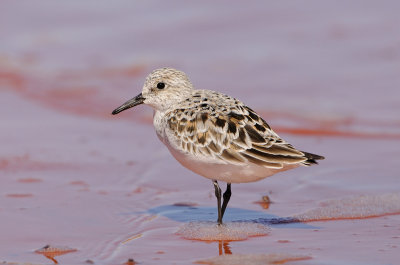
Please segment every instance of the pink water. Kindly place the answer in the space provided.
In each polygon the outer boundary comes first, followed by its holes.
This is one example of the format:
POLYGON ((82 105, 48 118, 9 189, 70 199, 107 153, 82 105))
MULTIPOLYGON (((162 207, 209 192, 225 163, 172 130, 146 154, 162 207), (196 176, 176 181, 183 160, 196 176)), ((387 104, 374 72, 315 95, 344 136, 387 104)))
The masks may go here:
POLYGON ((155 68, 166 66, 176 67, 186 72, 197 88, 218 90, 241 99, 262 115, 279 134, 298 148, 326 156, 319 166, 285 172, 258 183, 233 185, 233 196, 226 214, 226 220, 266 220, 296 215, 324 205, 326 200, 363 195, 377 196, 399 192, 400 122, 400 30, 399 3, 395 1, 275 2, 256 1, 239 3, 229 1, 193 3, 185 1, 132 3, 117 1, 111 3, 34 2, 2 1, 0 12, 0 142, 0 261, 39 264, 54 263, 34 251, 47 245, 77 250, 54 258, 61 264, 82 264, 89 260, 97 264, 123 264, 131 259, 144 264, 188 264, 220 255, 287 253, 311 258, 291 262, 295 264, 396 264, 400 257, 400 215, 393 213, 373 218, 320 221, 296 224, 270 224, 271 230, 268 235, 234 242, 209 242, 185 239, 175 233, 188 221, 207 221, 216 219, 216 204, 211 183, 181 167, 158 140, 151 125, 152 112, 149 107, 141 106, 116 116, 109 115, 119 104, 139 93, 146 75, 155 68), (258 203, 267 194, 273 202, 268 206, 258 203))

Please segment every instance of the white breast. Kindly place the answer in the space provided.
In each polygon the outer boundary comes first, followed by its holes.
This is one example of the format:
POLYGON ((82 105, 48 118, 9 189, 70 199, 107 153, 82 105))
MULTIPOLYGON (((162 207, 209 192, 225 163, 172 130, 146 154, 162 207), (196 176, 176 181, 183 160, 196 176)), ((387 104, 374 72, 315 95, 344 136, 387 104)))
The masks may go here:
POLYGON ((153 124, 156 131, 157 135, 162 142, 164 143, 166 137, 165 132, 165 131, 167 124, 165 120, 163 118, 165 115, 166 114, 157 110, 154 110, 153 117, 153 124))

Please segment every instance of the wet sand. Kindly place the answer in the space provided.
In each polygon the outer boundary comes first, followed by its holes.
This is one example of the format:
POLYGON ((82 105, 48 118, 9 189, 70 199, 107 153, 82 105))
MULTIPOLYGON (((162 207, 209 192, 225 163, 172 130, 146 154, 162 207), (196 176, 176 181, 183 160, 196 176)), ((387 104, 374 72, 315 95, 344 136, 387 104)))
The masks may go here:
POLYGON ((329 206, 329 201, 362 196, 380 196, 399 193, 400 85, 400 29, 399 4, 394 1, 377 2, 365 1, 321 3, 317 1, 290 4, 255 2, 251 4, 233 4, 228 1, 206 5, 176 1, 182 8, 160 2, 149 2, 126 6, 120 0, 110 4, 55 3, 48 1, 37 3, 3 1, 0 13, 0 102, 1 138, 0 159, 0 261, 19 264, 52 264, 41 254, 50 249, 50 256, 61 264, 123 264, 132 259, 140 264, 190 264, 197 261, 210 264, 215 256, 235 254, 255 262, 261 258, 287 258, 290 264, 394 264, 400 259, 400 215, 394 210, 381 211, 394 202, 386 199, 374 205, 362 205, 372 214, 359 218, 338 218, 333 215, 301 223, 283 223, 270 221, 303 214, 320 207, 329 206), (218 90, 241 99, 263 116, 275 131, 297 147, 327 157, 319 166, 288 171, 256 183, 233 185, 233 196, 226 214, 226 221, 258 222, 271 227, 267 235, 236 241, 203 241, 186 239, 176 232, 186 224, 195 221, 212 221, 216 219, 216 204, 211 183, 180 166, 157 138, 152 126, 151 107, 141 106, 116 116, 110 114, 113 109, 140 92, 145 77, 153 68, 170 66, 185 70, 197 88, 218 90), (268 205, 260 202, 266 194, 272 202, 268 205))

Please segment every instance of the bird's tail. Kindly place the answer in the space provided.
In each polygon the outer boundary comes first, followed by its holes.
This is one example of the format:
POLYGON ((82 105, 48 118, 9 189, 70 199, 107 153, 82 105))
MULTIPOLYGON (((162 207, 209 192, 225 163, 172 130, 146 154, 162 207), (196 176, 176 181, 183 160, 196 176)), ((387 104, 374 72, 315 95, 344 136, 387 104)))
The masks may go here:
POLYGON ((319 163, 315 160, 321 160, 325 159, 325 157, 318 155, 302 151, 303 154, 304 152, 304 156, 308 159, 303 162, 304 165, 308 165, 309 166, 314 164, 318 164, 319 163))

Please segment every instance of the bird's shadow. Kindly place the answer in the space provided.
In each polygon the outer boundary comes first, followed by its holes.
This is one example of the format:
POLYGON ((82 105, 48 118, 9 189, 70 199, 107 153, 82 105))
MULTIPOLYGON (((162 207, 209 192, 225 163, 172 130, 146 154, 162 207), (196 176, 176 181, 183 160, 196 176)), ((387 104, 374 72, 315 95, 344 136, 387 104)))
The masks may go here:
MULTIPOLYGON (((258 223, 279 228, 291 228, 312 229, 316 229, 317 227, 302 223, 298 219, 291 217, 282 217, 270 214, 260 211, 249 210, 238 208, 227 208, 224 217, 224 222, 241 222, 258 223)), ((149 209, 147 213, 163 216, 178 222, 189 222, 216 221, 217 217, 217 212, 215 207, 204 207, 185 205, 176 204, 174 205, 163 205, 149 209)))

